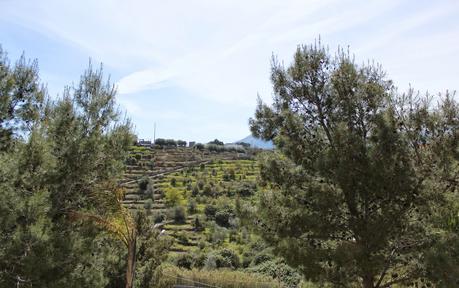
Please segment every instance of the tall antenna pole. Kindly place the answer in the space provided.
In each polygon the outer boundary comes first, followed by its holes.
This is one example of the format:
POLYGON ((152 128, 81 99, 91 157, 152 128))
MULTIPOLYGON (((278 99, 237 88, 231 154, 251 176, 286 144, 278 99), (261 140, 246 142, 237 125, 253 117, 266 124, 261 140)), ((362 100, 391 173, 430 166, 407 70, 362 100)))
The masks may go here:
POLYGON ((155 143, 156 137, 156 122, 154 122, 154 136, 153 143, 155 143))

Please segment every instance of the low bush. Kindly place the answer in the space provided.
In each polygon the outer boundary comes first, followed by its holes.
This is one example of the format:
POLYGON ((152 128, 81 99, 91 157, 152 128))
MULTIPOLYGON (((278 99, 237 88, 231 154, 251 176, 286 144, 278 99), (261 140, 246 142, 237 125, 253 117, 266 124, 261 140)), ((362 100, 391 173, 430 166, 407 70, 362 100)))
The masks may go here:
POLYGON ((187 212, 190 214, 195 214, 197 211, 197 205, 196 200, 192 199, 189 199, 188 202, 187 208, 187 212))
POLYGON ((202 224, 204 224, 202 220, 199 216, 195 216, 194 220, 193 221, 193 228, 195 232, 200 232, 204 230, 204 225, 202 224))
POLYGON ((186 212, 184 207, 180 206, 175 206, 173 212, 174 210, 173 218, 175 223, 180 224, 184 224, 186 221, 186 212))
POLYGON ((167 189, 165 193, 165 202, 168 207, 172 207, 174 206, 181 205, 185 202, 182 194, 179 190, 175 189, 167 189))
POLYGON ((223 250, 218 251, 218 255, 219 255, 223 258, 223 262, 219 264, 218 262, 217 264, 218 268, 220 268, 224 267, 236 269, 240 267, 240 259, 238 254, 234 251, 230 249, 226 248, 222 249, 223 250))
POLYGON ((146 190, 149 183, 149 178, 145 176, 141 178, 138 181, 138 186, 141 191, 145 191, 146 190))
POLYGON ((186 253, 184 254, 179 254, 174 260, 174 264, 179 267, 187 269, 191 269, 193 265, 193 258, 190 254, 186 253))
POLYGON ((254 272, 252 273, 257 273, 269 276, 282 282, 285 286, 290 288, 294 288, 298 287, 298 286, 301 281, 301 276, 296 270, 284 263, 279 260, 270 260, 253 267, 248 268, 247 271, 254 272))
POLYGON ((189 240, 187 236, 187 235, 182 232, 179 232, 176 237, 177 240, 179 244, 187 246, 190 244, 189 240))
POLYGON ((148 199, 148 200, 144 202, 144 207, 146 210, 150 210, 152 208, 153 204, 153 203, 152 199, 148 199))
POLYGON ((227 228, 230 226, 230 220, 232 216, 232 214, 227 210, 222 210, 215 213, 215 222, 220 226, 227 228))
POLYGON ((155 224, 160 223, 161 223, 166 219, 166 215, 160 212, 157 212, 157 213, 153 215, 153 220, 155 224))
POLYGON ((205 206, 204 212, 206 216, 207 220, 214 220, 217 211, 217 207, 211 204, 209 204, 205 206))

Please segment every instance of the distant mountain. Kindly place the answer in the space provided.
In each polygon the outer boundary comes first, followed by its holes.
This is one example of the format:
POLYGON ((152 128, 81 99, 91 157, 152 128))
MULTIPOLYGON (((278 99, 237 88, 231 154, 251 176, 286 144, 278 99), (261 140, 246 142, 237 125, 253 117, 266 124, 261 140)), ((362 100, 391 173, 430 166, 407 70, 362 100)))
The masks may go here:
POLYGON ((263 149, 274 149, 274 145, 273 145, 272 141, 265 141, 261 139, 255 137, 251 135, 248 136, 240 140, 235 142, 235 143, 239 143, 242 142, 247 143, 251 145, 251 147, 263 149))

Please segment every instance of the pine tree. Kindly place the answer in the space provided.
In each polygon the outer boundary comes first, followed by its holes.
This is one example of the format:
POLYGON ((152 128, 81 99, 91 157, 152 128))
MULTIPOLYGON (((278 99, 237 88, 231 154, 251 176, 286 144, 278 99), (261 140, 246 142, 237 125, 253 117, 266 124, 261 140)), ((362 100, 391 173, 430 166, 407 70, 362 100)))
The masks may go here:
POLYGON ((391 81, 387 80, 381 67, 373 64, 357 65, 349 54, 340 50, 334 58, 320 43, 309 46, 299 46, 290 65, 286 67, 273 58, 271 79, 273 84, 274 96, 272 106, 260 102, 250 123, 253 135, 276 142, 277 152, 264 154, 260 159, 262 184, 267 183, 259 197, 257 224, 261 234, 287 262, 302 271, 306 278, 318 282, 329 282, 336 286, 360 285, 366 288, 390 287, 394 284, 407 284, 427 276, 426 270, 426 255, 439 239, 442 230, 434 220, 436 208, 448 202, 446 196, 457 189, 458 107, 452 96, 446 96, 440 106, 434 106, 425 98, 417 96, 411 91, 403 95, 398 94, 391 81))

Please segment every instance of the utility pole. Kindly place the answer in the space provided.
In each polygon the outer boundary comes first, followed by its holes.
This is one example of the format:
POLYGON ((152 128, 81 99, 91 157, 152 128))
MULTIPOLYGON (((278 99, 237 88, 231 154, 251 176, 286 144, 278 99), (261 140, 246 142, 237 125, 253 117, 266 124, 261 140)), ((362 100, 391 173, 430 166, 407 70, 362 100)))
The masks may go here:
POLYGON ((154 122, 154 134, 153 145, 155 143, 156 137, 156 122, 154 122))

